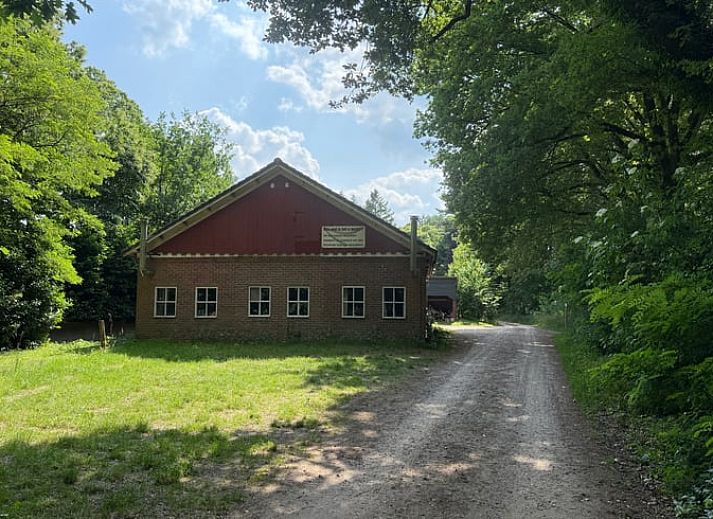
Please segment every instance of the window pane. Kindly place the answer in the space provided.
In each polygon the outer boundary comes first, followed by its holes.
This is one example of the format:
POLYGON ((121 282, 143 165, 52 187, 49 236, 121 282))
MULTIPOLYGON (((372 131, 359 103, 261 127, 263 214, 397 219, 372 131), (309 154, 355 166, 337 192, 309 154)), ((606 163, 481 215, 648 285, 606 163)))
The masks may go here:
POLYGON ((176 307, 175 303, 171 302, 173 303, 166 303, 165 306, 165 315, 168 316, 175 316, 176 311, 176 307))
POLYGON ((260 315, 269 315, 270 311, 270 307, 269 302, 261 302, 260 305, 260 315))
POLYGON ((161 316, 165 315, 165 304, 163 303, 157 302, 156 305, 156 310, 155 312, 157 316, 161 316))
POLYGON ((363 316, 364 314, 364 307, 363 303, 354 303, 354 315, 357 316, 363 316))
POLYGON ((296 288, 288 288, 288 300, 291 301, 296 301, 298 297, 298 289, 296 288))
POLYGON ((249 310, 250 315, 258 315, 259 313, 259 303, 257 302, 251 302, 249 306, 250 310, 250 312, 249 310))
POLYGON ((385 287, 383 290, 384 293, 383 296, 384 301, 387 302, 393 301, 394 289, 390 287, 385 287))
POLYGON ((355 288, 354 291, 354 300, 357 301, 363 301, 364 299, 364 289, 362 288, 355 288))
POLYGON ((384 317, 393 317, 393 304, 391 303, 385 303, 384 306, 384 317))
POLYGON ((298 309, 298 304, 294 302, 290 302, 288 305, 288 315, 293 316, 297 315, 298 309))
POLYGON ((217 301, 217 288, 209 288, 208 291, 208 300, 213 302, 217 301))
POLYGON ((270 299, 270 288, 268 287, 264 287, 260 289, 261 299, 263 301, 269 301, 270 299))
POLYGON ((206 316, 206 307, 205 303, 198 303, 197 306, 196 311, 196 315, 200 317, 206 316))
POLYGON ((165 289, 163 288, 157 288, 156 291, 156 300, 159 301, 164 301, 165 299, 165 289))
POLYGON ((352 300, 353 292, 351 288, 343 288, 343 299, 344 301, 348 301, 352 300))
POLYGON ((165 300, 175 302, 176 298, 176 288, 166 288, 165 291, 165 300))
POLYGON ((215 303, 208 303, 207 306, 207 315, 210 316, 216 316, 217 314, 217 304, 215 303))
POLYGON ((308 307, 308 303, 304 302, 300 302, 302 303, 299 303, 299 315, 303 316, 307 316, 309 313, 308 307))
POLYGON ((299 297, 300 301, 308 301, 309 297, 309 289, 307 288, 300 288, 299 291, 299 297))
POLYGON ((202 288, 198 288, 197 291, 197 301, 205 301, 206 299, 206 289, 202 288))
POLYGON ((345 303, 344 306, 344 315, 349 316, 353 316, 354 308, 354 304, 352 303, 345 303))
POLYGON ((405 298, 405 289, 403 288, 395 288, 394 291, 394 300, 398 302, 404 302, 405 298))
POLYGON ((394 306, 394 316, 397 317, 404 317, 405 315, 405 304, 403 303, 396 303, 394 306))

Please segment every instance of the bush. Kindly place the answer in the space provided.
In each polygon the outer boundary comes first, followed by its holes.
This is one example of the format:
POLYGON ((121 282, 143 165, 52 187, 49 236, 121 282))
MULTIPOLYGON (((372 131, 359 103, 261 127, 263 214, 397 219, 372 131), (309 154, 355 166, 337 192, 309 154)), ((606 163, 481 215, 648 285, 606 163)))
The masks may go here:
POLYGON ((0 321, 0 350, 31 347, 40 343, 46 339, 52 326, 58 322, 66 305, 61 284, 53 279, 53 273, 42 257, 33 254, 32 248, 23 252, 17 248, 12 254, 6 254, 0 251, 0 321), (19 253, 26 252, 25 256, 19 253))

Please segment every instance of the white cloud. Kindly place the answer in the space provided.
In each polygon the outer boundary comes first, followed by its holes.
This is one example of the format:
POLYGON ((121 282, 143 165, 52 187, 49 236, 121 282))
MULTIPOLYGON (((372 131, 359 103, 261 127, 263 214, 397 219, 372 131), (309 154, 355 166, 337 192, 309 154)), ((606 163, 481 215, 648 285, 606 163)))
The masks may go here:
MULTIPOLYGON (((194 24, 201 22, 206 23, 218 33, 236 41, 242 53, 254 60, 267 58, 267 48, 262 42, 267 20, 266 15, 253 13, 246 9, 239 9, 241 13, 237 20, 233 20, 219 11, 213 0, 124 0, 123 5, 124 11, 136 18, 143 35, 143 53, 150 57, 160 57, 177 48, 184 48, 189 45, 194 24)), ((235 3, 241 8, 240 2, 235 3)))
POLYGON ((212 121, 226 129, 228 140, 235 144, 235 156, 232 163, 235 173, 239 177, 244 177, 253 173, 276 157, 280 157, 286 162, 312 178, 319 179, 319 164, 312 154, 304 145, 304 135, 300 132, 284 127, 273 127, 269 129, 256 129, 242 121, 237 121, 217 108, 217 106, 200 112, 212 121))
POLYGON ((325 113, 332 112, 346 113, 354 115, 358 122, 366 122, 382 124, 398 121, 411 125, 416 110, 405 100, 381 93, 361 104, 347 104, 337 109, 330 107, 330 101, 339 101, 349 92, 342 83, 342 78, 345 72, 344 65, 351 63, 361 63, 363 49, 360 47, 352 51, 341 52, 334 49, 327 49, 314 54, 308 54, 298 49, 293 49, 287 53, 291 58, 291 63, 267 66, 266 75, 269 80, 287 85, 295 89, 306 105, 316 111, 325 113))
POLYGON ((358 203, 364 204, 372 190, 376 189, 389 203, 395 214, 395 221, 400 225, 408 221, 409 215, 416 214, 432 214, 445 207, 442 201, 435 193, 439 191, 443 176, 440 170, 429 168, 409 168, 409 169, 392 173, 388 175, 375 178, 361 184, 356 187, 342 190, 346 197, 355 197, 358 203))
POLYGON ((238 41, 241 51, 249 58, 255 60, 267 58, 268 53, 266 48, 262 42, 262 36, 265 30, 265 25, 258 19, 254 17, 243 16, 237 22, 231 21, 228 17, 221 13, 215 13, 210 16, 211 26, 217 29, 225 35, 238 41))
POLYGON ((298 113, 302 112, 304 107, 300 105, 296 105, 292 99, 284 98, 284 97, 280 99, 280 102, 277 107, 279 111, 284 112, 294 112, 298 113))
POLYGON ((212 0, 171 0, 167 1, 159 0, 128 0, 123 3, 124 11, 138 19, 140 27, 143 33, 143 50, 146 55, 152 57, 160 56, 166 53, 169 49, 186 47, 190 40, 189 36, 193 22, 208 15, 213 9, 212 0))

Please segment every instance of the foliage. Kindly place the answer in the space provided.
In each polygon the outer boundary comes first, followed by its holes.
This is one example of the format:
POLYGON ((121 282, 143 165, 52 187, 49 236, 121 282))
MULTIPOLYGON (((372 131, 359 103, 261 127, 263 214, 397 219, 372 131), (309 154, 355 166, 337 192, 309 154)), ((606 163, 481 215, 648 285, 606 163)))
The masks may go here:
POLYGON ((114 154, 117 168, 114 176, 104 181, 98 190, 97 196, 79 201, 85 208, 101 220, 104 232, 87 229, 72 239, 72 246, 77 253, 75 265, 82 279, 81 285, 70 285, 66 287, 67 296, 72 304, 66 314, 67 320, 106 319, 110 312, 115 320, 133 318, 135 302, 135 268, 133 259, 123 257, 123 251, 134 242, 139 234, 139 225, 155 174, 155 147, 150 125, 137 104, 128 98, 103 72, 89 67, 86 72, 100 90, 103 100, 101 140, 109 146, 114 154))
POLYGON ((156 173, 151 185, 144 212, 153 228, 157 229, 178 218, 198 205, 229 187, 233 179, 230 163, 232 156, 232 146, 225 138, 225 130, 210 121, 203 115, 185 112, 180 118, 173 115, 161 114, 156 122, 151 126, 156 148, 156 173))
POLYGON ((616 286, 593 289, 588 298, 591 308, 591 319, 605 321, 612 327, 612 334, 607 347, 616 351, 648 348, 676 350, 680 364, 691 364, 713 356, 713 343, 710 339, 710 330, 713 325, 713 285, 705 278, 696 277, 688 278, 673 273, 660 283, 644 284, 629 281, 616 286))
POLYGON ((709 519, 713 518, 713 467, 707 471, 707 476, 700 484, 694 485, 690 494, 687 494, 676 500, 675 509, 677 516, 682 518, 709 519))
MULTIPOLYGON (((420 218, 417 233, 419 239, 437 251, 436 263, 434 269, 434 275, 441 276, 446 275, 453 258, 453 250, 456 246, 456 230, 453 215, 443 214, 425 215, 420 218)), ((400 229, 406 233, 410 233, 410 224, 406 224, 400 229)))
POLYGON ((109 148, 97 139, 92 129, 101 126, 100 111, 102 103, 100 94, 77 60, 67 52, 56 33, 48 29, 33 28, 29 23, 10 18, 0 23, 0 68, 3 72, 3 81, 0 87, 0 178, 0 275, 1 290, 0 311, 4 330, 0 335, 0 348, 24 347, 39 342, 61 316, 66 304, 62 290, 63 284, 81 281, 73 264, 74 257, 69 240, 83 230, 99 232, 99 222, 76 201, 96 195, 96 188, 114 169, 109 148))
POLYGON ((465 319, 478 321, 485 320, 494 320, 500 300, 500 289, 493 280, 489 268, 482 260, 478 258, 470 245, 466 243, 461 243, 453 250, 453 261, 449 268, 449 275, 458 278, 458 308, 459 316, 465 319))
POLYGON ((0 513, 16 517, 66 517, 223 516, 243 495, 245 484, 265 476, 311 436, 310 431, 298 430, 288 436, 270 430, 272 422, 307 425, 337 422, 345 401, 355 394, 378 390, 438 357, 441 353, 404 343, 357 344, 353 343, 293 344, 178 343, 167 341, 121 341, 109 349, 101 349, 98 344, 82 341, 63 345, 50 344, 28 351, 8 352, 0 356, 0 459, 0 513), (229 484, 215 485, 217 466, 239 467, 229 484))
POLYGON ((79 18, 79 14, 76 7, 76 3, 80 6, 88 13, 92 13, 92 6, 85 0, 66 1, 62 0, 2 0, 0 3, 0 18, 5 18, 9 16, 14 16, 20 18, 25 17, 31 21, 34 25, 41 25, 45 23, 62 19, 71 23, 75 23, 79 18))
POLYGON ((364 208, 369 212, 387 222, 393 225, 394 221, 394 214, 388 203, 378 191, 377 189, 373 189, 365 203, 364 208))

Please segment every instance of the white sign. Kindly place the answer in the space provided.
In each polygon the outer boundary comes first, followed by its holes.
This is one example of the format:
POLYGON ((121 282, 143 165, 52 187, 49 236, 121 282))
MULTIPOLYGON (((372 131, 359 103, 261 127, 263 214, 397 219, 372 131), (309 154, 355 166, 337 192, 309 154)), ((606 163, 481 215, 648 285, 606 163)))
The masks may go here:
POLYGON ((365 226, 322 226, 321 248, 365 248, 365 226))

